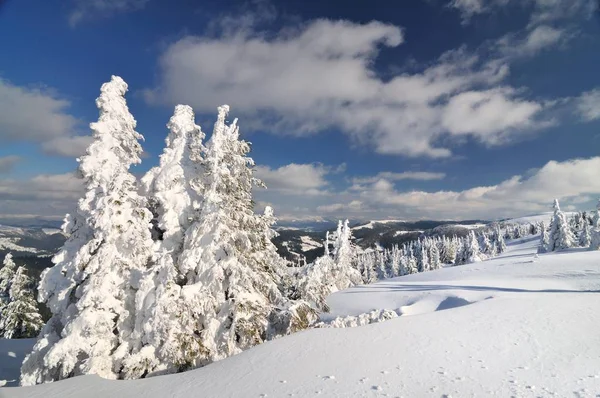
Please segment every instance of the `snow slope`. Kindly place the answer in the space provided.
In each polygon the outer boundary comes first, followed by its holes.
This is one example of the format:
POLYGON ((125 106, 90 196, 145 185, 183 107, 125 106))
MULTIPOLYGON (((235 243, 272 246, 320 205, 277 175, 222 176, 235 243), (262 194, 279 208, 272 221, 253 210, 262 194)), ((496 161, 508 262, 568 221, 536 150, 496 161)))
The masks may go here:
MULTIPOLYGON (((547 226, 550 222, 553 214, 553 212, 548 212, 540 214, 528 216, 517 218, 505 220, 502 222, 509 224, 526 224, 544 222, 547 226)), ((566 218, 570 218, 578 214, 575 212, 562 212, 568 217, 566 218)))
POLYGON ((508 397, 594 397, 600 394, 600 294, 600 252, 574 251, 535 257, 537 238, 509 244, 509 250, 500 258, 474 264, 389 280, 336 293, 329 298, 333 316, 354 315, 375 309, 390 309, 403 316, 384 322, 355 328, 329 328, 309 330, 268 343, 204 368, 180 374, 133 381, 110 381, 90 375, 30 388, 5 388, 0 390, 0 397, 103 397, 107 396, 182 397, 191 396, 214 397, 305 397, 319 395, 330 397, 485 397, 489 396, 508 397))

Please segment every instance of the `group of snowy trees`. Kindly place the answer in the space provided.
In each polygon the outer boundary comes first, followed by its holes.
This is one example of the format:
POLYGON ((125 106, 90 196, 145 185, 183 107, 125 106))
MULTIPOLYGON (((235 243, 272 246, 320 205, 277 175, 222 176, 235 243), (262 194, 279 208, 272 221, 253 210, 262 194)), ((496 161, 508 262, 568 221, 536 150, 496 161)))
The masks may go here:
POLYGON ((540 246, 539 251, 543 253, 548 252, 564 250, 573 247, 581 247, 596 250, 600 250, 600 200, 598 203, 597 210, 592 218, 586 213, 576 213, 572 218, 568 219, 565 213, 561 211, 558 200, 554 199, 554 211, 549 226, 541 225, 540 246))
POLYGON ((5 257, 3 262, 3 266, 0 270, 0 337, 9 339, 16 338, 35 337, 43 326, 43 322, 31 287, 32 281, 27 274, 24 266, 17 267, 12 256, 9 252, 5 257))
POLYGON ((128 110, 124 96, 128 86, 121 78, 113 76, 110 82, 104 84, 96 102, 100 112, 99 121, 90 125, 95 139, 79 162, 79 169, 86 191, 75 212, 67 216, 63 228, 70 238, 53 260, 55 265, 42 274, 38 296, 50 309, 52 316, 43 328, 32 352, 23 363, 21 385, 32 385, 90 373, 106 378, 136 378, 185 370, 227 357, 266 340, 307 327, 316 319, 316 311, 305 301, 292 299, 291 280, 284 260, 278 255, 272 242, 274 217, 270 207, 261 215, 253 211, 252 188, 263 186, 254 176, 249 143, 240 139, 237 121, 227 125, 228 106, 220 106, 211 139, 204 145, 204 134, 194 121, 194 113, 189 106, 178 105, 168 124, 170 132, 159 164, 138 181, 129 169, 140 162, 142 136, 135 130, 136 122, 128 110))
MULTIPOLYGON (((325 299, 332 293, 355 285, 372 283, 378 280, 438 269, 444 266, 465 264, 475 262, 498 255, 506 250, 504 235, 498 225, 477 232, 471 231, 466 237, 426 237, 384 250, 377 250, 359 254, 352 242, 351 230, 346 219, 345 223, 340 222, 334 236, 332 253, 329 249, 329 232, 324 243, 325 252, 323 257, 318 258, 312 263, 299 270, 294 291, 297 297, 303 298, 322 311, 329 310, 325 299)), ((529 226, 525 231, 532 231, 529 226)))

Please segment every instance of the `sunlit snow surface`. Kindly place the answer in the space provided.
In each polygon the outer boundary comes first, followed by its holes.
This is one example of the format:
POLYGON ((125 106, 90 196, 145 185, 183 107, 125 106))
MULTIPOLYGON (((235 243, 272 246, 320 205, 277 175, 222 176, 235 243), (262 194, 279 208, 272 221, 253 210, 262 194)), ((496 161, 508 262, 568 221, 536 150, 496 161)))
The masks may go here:
MULTIPOLYGON (((574 251, 536 256, 537 238, 529 238, 522 243, 513 242, 502 257, 489 261, 388 280, 339 292, 328 298, 333 312, 327 318, 355 315, 375 309, 393 310, 401 316, 388 321, 355 328, 322 328, 303 332, 261 345, 236 356, 197 370, 180 374, 135 381, 108 381, 90 375, 30 388, 2 388, 0 397, 165 397, 313 397, 401 397, 596 397, 600 388, 600 252, 574 251)), ((3 341, 0 362, 6 360, 8 348, 3 341)))

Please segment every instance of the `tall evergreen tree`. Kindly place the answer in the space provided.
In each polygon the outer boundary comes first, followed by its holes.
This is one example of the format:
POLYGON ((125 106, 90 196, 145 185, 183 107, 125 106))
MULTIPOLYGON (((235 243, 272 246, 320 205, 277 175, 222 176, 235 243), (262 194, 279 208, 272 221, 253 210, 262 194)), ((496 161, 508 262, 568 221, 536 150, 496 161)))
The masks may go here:
POLYGON ((183 328, 180 323, 190 323, 191 319, 183 317, 180 308, 185 305, 181 296, 181 287, 186 279, 179 270, 177 264, 183 248, 183 237, 202 201, 203 183, 202 163, 205 149, 202 143, 204 136, 199 126, 195 124, 192 107, 178 104, 167 126, 170 132, 165 141, 167 145, 160 157, 160 165, 151 169, 142 179, 143 188, 154 216, 155 233, 154 254, 151 266, 143 273, 136 299, 135 345, 131 356, 126 359, 122 375, 126 378, 135 378, 149 375, 174 372, 185 366, 180 354, 186 351, 181 347, 188 343, 189 337, 182 334, 183 328))
POLYGON ((285 332, 296 330, 307 326, 310 322, 307 306, 301 311, 281 313, 289 309, 289 303, 280 290, 278 273, 272 261, 274 250, 265 237, 264 231, 268 223, 267 219, 253 213, 252 188, 263 184, 253 176, 253 160, 247 156, 250 145, 240 139, 236 120, 229 126, 224 122, 230 107, 221 106, 212 136, 208 143, 205 161, 205 185, 203 201, 197 217, 185 234, 183 251, 179 261, 180 270, 186 277, 186 284, 183 288, 183 295, 186 307, 182 316, 194 322, 186 322, 187 327, 182 329, 182 334, 188 337, 180 366, 195 367, 238 353, 280 333, 272 327, 284 324, 280 315, 290 315, 285 332))
POLYGON ((591 230, 590 225, 586 222, 585 222, 579 236, 579 245, 580 247, 584 247, 586 248, 590 246, 591 242, 591 230))
POLYGON ((25 268, 21 266, 17 270, 12 279, 9 291, 9 302, 2 310, 3 337, 7 339, 20 338, 29 338, 37 336, 43 325, 43 321, 41 316, 31 288, 31 279, 27 276, 25 268))
POLYGON ((83 178, 86 192, 73 215, 67 216, 63 229, 70 237, 53 260, 55 265, 43 273, 39 288, 40 297, 52 312, 52 316, 41 332, 33 351, 23 362, 21 381, 22 385, 32 385, 84 374, 96 374, 105 378, 118 378, 125 358, 132 350, 136 290, 139 278, 149 261, 152 253, 152 242, 150 230, 152 215, 147 209, 144 198, 139 195, 136 179, 129 171, 131 165, 139 163, 142 150, 138 140, 144 138, 135 130, 136 122, 128 110, 124 96, 128 85, 119 77, 114 76, 102 86, 100 96, 96 102, 101 113, 98 122, 91 124, 94 140, 83 157, 79 159, 79 173, 83 178))
POLYGON ((0 271, 0 336, 4 335, 4 322, 3 311, 5 307, 10 301, 10 290, 11 284, 15 274, 16 268, 17 268, 11 253, 7 253, 3 261, 3 265, 0 271))
POLYGON ((545 249, 548 252, 559 250, 563 250, 575 246, 575 238, 567 221, 565 214, 560 209, 559 201, 555 198, 554 205, 554 212, 549 233, 549 242, 545 249))

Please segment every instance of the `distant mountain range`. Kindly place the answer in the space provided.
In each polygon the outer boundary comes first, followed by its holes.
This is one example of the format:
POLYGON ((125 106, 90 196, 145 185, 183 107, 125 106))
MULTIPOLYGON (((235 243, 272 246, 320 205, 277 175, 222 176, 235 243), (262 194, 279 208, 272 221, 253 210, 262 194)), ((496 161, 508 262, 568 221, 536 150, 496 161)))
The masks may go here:
MULTIPOLYGON (((477 220, 455 221, 441 221, 429 220, 413 221, 391 220, 375 220, 371 221, 355 221, 350 223, 356 245, 361 250, 366 251, 378 248, 390 248, 394 245, 417 239, 422 235, 429 236, 465 236, 470 230, 486 225, 488 221, 477 220)), ((337 227, 337 221, 326 220, 316 222, 300 221, 291 225, 287 223, 278 223, 277 231, 279 235, 273 240, 280 254, 291 261, 297 262, 300 258, 304 258, 309 263, 324 253, 324 243, 326 231, 334 232, 337 227)))
MULTIPOLYGON (((359 221, 355 220, 350 222, 355 242, 360 251, 374 250, 378 248, 389 248, 394 245, 417 239, 421 236, 463 236, 473 229, 483 226, 488 223, 482 220, 450 221, 423 220, 419 221, 385 220, 359 221)), ((55 225, 45 223, 41 225, 20 227, 0 225, 0 261, 8 251, 13 253, 16 261, 26 264, 36 277, 44 268, 52 265, 51 256, 63 245, 66 238, 55 225)), ((324 243, 326 231, 334 232, 337 227, 337 220, 295 220, 277 223, 278 236, 273 240, 280 254, 289 260, 295 262, 302 258, 309 263, 324 253, 324 243)))

